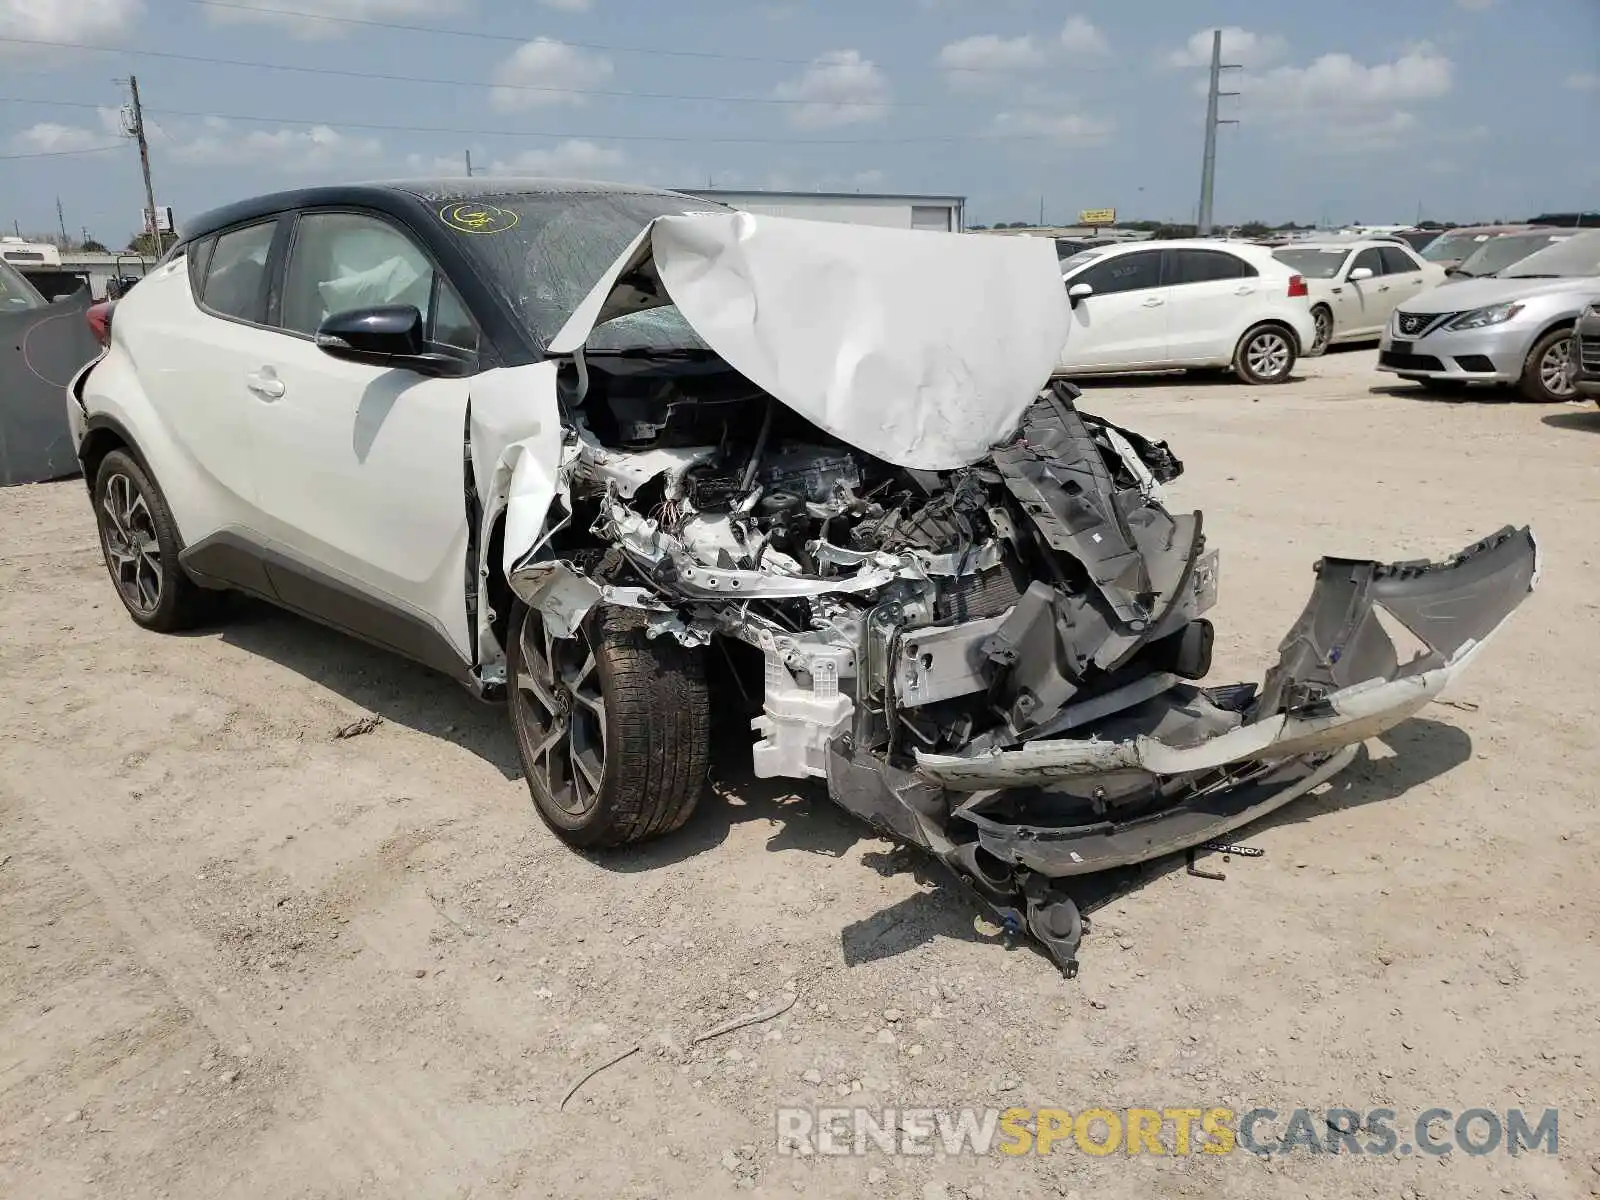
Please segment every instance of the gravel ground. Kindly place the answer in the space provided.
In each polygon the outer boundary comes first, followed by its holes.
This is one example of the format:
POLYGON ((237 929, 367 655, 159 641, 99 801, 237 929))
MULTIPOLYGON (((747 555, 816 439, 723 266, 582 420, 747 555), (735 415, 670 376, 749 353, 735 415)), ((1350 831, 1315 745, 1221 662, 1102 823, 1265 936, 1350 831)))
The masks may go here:
POLYGON ((1545 553, 1542 586, 1451 697, 1391 732, 1330 787, 1243 833, 1266 856, 1228 863, 1225 883, 1163 867, 1097 914, 1078 981, 1064 982, 1036 950, 1003 942, 958 891, 830 806, 815 788, 752 783, 726 751, 696 818, 682 834, 629 854, 586 858, 560 846, 533 816, 503 715, 428 673, 292 617, 244 604, 218 629, 181 638, 145 634, 124 617, 105 578, 80 482, 0 491, 0 1045, 0 1194, 18 1197, 864 1195, 892 1197, 1564 1197, 1600 1194, 1600 1002, 1597 701, 1600 413, 1465 395, 1445 403, 1377 374, 1366 349, 1305 363, 1300 381, 1274 390, 1174 377, 1094 386, 1084 406, 1169 440, 1189 467, 1172 498, 1202 508, 1223 561, 1216 678, 1258 678, 1307 596, 1318 555, 1437 557, 1507 523, 1532 523, 1545 553), (1107 1155, 786 1157, 775 1147, 775 1106, 832 1104, 895 1106, 1387 1107, 1399 1111, 1560 1107, 1559 1155, 1107 1155), (693 1035, 796 994, 799 1002, 778 1018, 692 1047, 693 1035), (560 1098, 583 1072, 638 1043, 641 1050, 599 1074, 560 1112, 560 1098), (336 741, 334 731, 369 713, 383 718, 370 734, 336 741))

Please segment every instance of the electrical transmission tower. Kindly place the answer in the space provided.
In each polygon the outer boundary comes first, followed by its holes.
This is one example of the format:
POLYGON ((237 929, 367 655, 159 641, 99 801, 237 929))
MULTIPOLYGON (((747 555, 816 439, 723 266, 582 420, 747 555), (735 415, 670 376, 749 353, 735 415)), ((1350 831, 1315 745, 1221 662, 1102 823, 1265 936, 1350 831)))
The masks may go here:
POLYGON ((1222 63, 1222 29, 1216 29, 1213 35, 1205 134, 1205 143, 1200 198, 1197 219, 1199 237, 1209 236, 1213 228, 1213 207, 1217 130, 1220 124, 1238 124, 1237 120, 1219 118, 1219 99, 1224 96, 1236 96, 1240 93, 1219 91, 1222 70, 1240 69, 1240 64, 1226 64, 1222 63))

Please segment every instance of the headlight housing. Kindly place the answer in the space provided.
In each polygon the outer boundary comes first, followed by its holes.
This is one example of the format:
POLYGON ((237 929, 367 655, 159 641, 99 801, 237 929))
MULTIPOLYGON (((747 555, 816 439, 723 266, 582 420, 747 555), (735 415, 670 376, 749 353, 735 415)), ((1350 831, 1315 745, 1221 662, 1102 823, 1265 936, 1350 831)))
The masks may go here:
POLYGON ((1453 330, 1469 330, 1501 324, 1511 320, 1526 307, 1521 302, 1504 302, 1499 304, 1483 307, 1464 314, 1449 323, 1446 328, 1453 330))

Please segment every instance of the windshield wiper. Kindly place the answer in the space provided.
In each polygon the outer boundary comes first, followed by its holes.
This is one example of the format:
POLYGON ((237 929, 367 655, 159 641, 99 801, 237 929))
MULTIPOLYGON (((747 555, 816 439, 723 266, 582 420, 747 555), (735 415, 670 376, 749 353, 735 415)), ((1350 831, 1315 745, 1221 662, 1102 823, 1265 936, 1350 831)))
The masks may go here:
POLYGON ((1503 278, 1516 279, 1550 279, 1563 278, 1559 274, 1520 274, 1503 276, 1503 278))

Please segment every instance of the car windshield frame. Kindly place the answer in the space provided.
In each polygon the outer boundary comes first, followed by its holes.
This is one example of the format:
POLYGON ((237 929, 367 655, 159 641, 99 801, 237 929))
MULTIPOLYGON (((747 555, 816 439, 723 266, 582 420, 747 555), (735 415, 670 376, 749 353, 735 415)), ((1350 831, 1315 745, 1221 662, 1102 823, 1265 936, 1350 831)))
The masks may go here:
POLYGON ((1519 278, 1577 278, 1600 277, 1600 230, 1577 233, 1543 249, 1537 251, 1502 271, 1497 277, 1502 279, 1519 278))
MULTIPOLYGON (((481 279, 542 346, 548 346, 587 295, 640 233, 657 217, 731 211, 724 206, 689 196, 647 190, 599 190, 589 191, 512 191, 430 201, 444 224, 460 234, 459 247, 481 279), (468 205, 478 229, 464 228, 450 216, 468 205)), ((672 304, 612 319, 592 332, 585 346, 589 350, 704 350, 706 345, 672 304)))
POLYGON ((1336 279, 1352 255, 1353 250, 1325 247, 1302 247, 1287 246, 1275 248, 1271 252, 1274 259, 1309 279, 1336 279), (1308 264, 1285 256, 1313 256, 1332 259, 1334 264, 1326 273, 1311 268, 1308 264))

